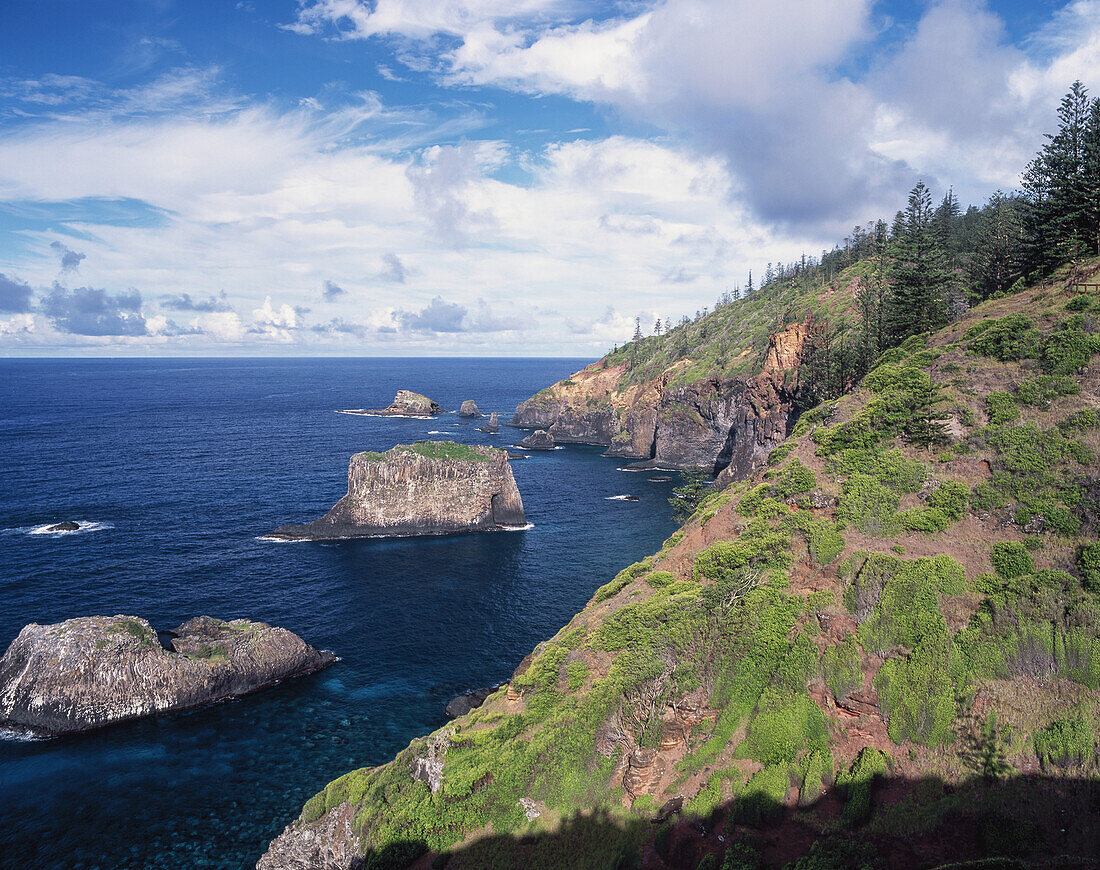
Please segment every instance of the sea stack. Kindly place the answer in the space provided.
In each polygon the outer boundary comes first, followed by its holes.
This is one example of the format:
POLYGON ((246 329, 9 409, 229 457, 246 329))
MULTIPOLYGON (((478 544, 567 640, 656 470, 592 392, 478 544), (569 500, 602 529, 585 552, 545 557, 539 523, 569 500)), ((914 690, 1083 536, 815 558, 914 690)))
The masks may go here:
POLYGON ((420 417, 432 416, 441 412, 441 408, 436 402, 421 394, 406 390, 399 390, 390 406, 383 409, 373 409, 347 412, 370 415, 420 417))
POLYGON ((348 473, 348 492, 325 516, 306 525, 285 525, 271 535, 286 540, 321 540, 376 536, 411 536, 499 530, 526 524, 523 504, 504 450, 464 445, 446 441, 423 441, 408 445, 399 445, 385 452, 363 452, 351 457, 348 473))
POLYGON ((241 619, 228 622, 204 616, 189 620, 172 632, 171 649, 164 649, 149 622, 138 617, 119 615, 82 617, 51 625, 27 624, 0 660, 0 726, 19 729, 40 736, 54 736, 85 731, 157 713, 183 710, 254 692, 292 676, 318 671, 337 660, 331 652, 317 650, 286 629, 241 619))
POLYGON ((536 450, 552 450, 555 446, 554 438, 545 430, 540 429, 527 436, 519 442, 517 446, 525 449, 536 450))
POLYGON ((498 415, 496 412, 492 412, 488 421, 485 425, 478 427, 480 431, 495 435, 499 430, 499 424, 498 415))
POLYGON ((471 400, 464 400, 458 413, 458 417, 471 418, 476 418, 481 416, 477 404, 471 400))

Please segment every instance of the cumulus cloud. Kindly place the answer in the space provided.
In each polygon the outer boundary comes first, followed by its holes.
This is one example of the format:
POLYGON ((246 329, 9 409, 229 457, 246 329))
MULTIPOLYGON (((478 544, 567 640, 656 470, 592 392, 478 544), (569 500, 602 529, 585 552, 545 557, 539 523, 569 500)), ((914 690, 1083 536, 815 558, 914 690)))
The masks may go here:
POLYGON ((398 256, 392 252, 388 252, 383 255, 383 261, 384 267, 379 276, 382 280, 394 283, 405 284, 408 273, 406 267, 398 256))
POLYGON ((496 316, 488 302, 478 298, 475 310, 471 311, 464 305, 446 302, 440 296, 436 296, 424 308, 417 312, 398 310, 394 312, 393 319, 404 330, 414 332, 447 333, 489 333, 523 329, 533 324, 529 318, 514 315, 496 316))
POLYGON ((142 299, 140 293, 132 289, 113 295, 100 288, 80 287, 70 291, 56 284, 42 300, 42 311, 60 331, 76 335, 89 336, 140 336, 148 334, 145 317, 141 313, 142 299))
POLYGON ((85 253, 75 251, 58 241, 53 241, 49 246, 54 250, 58 256, 62 272, 71 272, 77 270, 80 264, 86 257, 85 253))
POLYGON ((460 246, 468 244, 471 232, 495 226, 495 220, 481 184, 486 170, 500 165, 504 158, 503 146, 494 142, 472 142, 454 146, 434 146, 423 151, 420 162, 409 165, 406 174, 412 185, 414 202, 418 210, 428 221, 436 234, 453 245, 460 246))
POLYGON ((0 272, 0 311, 15 313, 30 312, 31 305, 32 288, 26 283, 14 277, 10 277, 0 272))
POLYGON ((346 295, 347 291, 333 281, 327 279, 323 282, 322 293, 323 300, 331 302, 338 299, 342 296, 346 295))
POLYGON ((159 301, 162 308, 175 311, 186 312, 226 312, 232 310, 226 292, 222 291, 218 296, 212 295, 204 299, 193 299, 190 293, 162 296, 159 301))
POLYGON ((34 329, 34 317, 30 314, 25 313, 18 314, 7 320, 0 320, 0 336, 9 337, 21 337, 30 334, 34 329))
POLYGON ((362 324, 347 321, 342 318, 333 318, 326 322, 313 325, 309 328, 311 332, 322 335, 349 335, 359 337, 364 337, 370 333, 370 328, 362 324))
POLYGON ((196 332, 204 334, 220 342, 240 342, 246 338, 246 329, 240 317, 233 311, 202 314, 193 320, 191 325, 196 332))

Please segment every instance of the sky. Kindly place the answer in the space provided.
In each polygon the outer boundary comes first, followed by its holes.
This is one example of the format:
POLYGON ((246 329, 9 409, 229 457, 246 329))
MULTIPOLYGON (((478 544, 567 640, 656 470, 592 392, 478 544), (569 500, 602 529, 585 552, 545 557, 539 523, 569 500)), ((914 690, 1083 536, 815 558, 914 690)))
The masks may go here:
POLYGON ((1100 0, 947 0, 906 3, 889 0, 39 0, 0 0, 0 356, 343 355, 597 356, 657 321, 690 316, 774 263, 829 250, 858 224, 895 214, 917 180, 979 206, 997 188, 1008 192, 1056 122, 1057 102, 1076 78, 1100 96, 1100 0))

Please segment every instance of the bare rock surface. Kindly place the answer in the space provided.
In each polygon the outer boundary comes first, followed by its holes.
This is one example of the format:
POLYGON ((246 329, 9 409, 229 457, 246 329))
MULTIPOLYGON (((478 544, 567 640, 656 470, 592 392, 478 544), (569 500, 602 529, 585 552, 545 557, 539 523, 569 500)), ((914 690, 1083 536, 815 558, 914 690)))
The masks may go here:
POLYGON ((389 407, 382 409, 350 410, 344 413, 371 415, 425 417, 441 413, 442 409, 436 402, 425 396, 408 390, 399 390, 389 407))
POLYGON ((292 676, 318 671, 337 660, 331 652, 317 650, 286 629, 241 619, 228 622, 204 616, 187 621, 175 630, 170 650, 163 648, 150 624, 142 618, 121 615, 81 617, 50 625, 26 625, 0 660, 0 726, 19 729, 41 736, 54 736, 88 730, 162 712, 183 710, 254 692, 292 676))
POLYGON ((539 429, 522 439, 516 446, 526 449, 535 450, 552 450, 555 446, 555 442, 554 437, 545 430, 539 429))
POLYGON ((522 501, 504 450, 442 442, 418 442, 412 445, 399 445, 384 453, 368 452, 352 455, 348 473, 348 493, 324 516, 306 525, 282 525, 271 537, 289 540, 324 540, 372 536, 406 536, 446 534, 459 532, 499 530, 526 524, 522 501))
POLYGON ((78 523, 71 521, 65 521, 46 527, 46 532, 68 532, 77 531, 81 528, 78 523))
POLYGON ((458 413, 458 416, 468 418, 476 418, 481 416, 477 404, 471 400, 464 400, 458 413))
POLYGON ((457 718, 481 706, 486 700, 491 695, 506 683, 501 683, 494 686, 475 690, 458 695, 451 699, 445 709, 445 714, 451 718, 457 718))
POLYGON ((257 870, 360 870, 365 862, 361 852, 360 839, 353 828, 354 810, 347 801, 323 815, 316 823, 308 825, 297 819, 271 842, 267 851, 257 863, 257 870))
POLYGON ((479 428, 479 430, 490 434, 496 434, 499 430, 499 420, 497 412, 492 412, 487 423, 479 428))

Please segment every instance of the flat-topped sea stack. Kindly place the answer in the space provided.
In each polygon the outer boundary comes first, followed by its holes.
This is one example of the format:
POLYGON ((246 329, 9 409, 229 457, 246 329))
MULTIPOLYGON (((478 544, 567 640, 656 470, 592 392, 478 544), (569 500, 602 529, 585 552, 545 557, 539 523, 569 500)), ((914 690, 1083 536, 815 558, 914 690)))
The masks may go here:
POLYGON ((442 409, 436 402, 421 394, 406 390, 399 390, 390 406, 383 409, 371 409, 347 412, 368 415, 418 417, 426 417, 441 413, 442 409))
POLYGON ((423 441, 408 445, 398 445, 386 452, 360 452, 351 457, 348 473, 348 493, 323 517, 306 525, 289 525, 278 528, 271 536, 288 540, 321 540, 376 536, 412 536, 500 530, 526 524, 523 504, 504 450, 459 444, 448 441, 423 441))
POLYGON ((204 616, 191 619, 172 632, 171 649, 164 649, 149 622, 136 616, 81 617, 50 625, 27 624, 0 660, 0 725, 42 736, 56 736, 89 730, 158 713, 190 709, 261 690, 287 678, 320 670, 337 660, 331 652, 317 650, 286 629, 241 619, 228 622, 204 616))
POLYGON ((458 417, 471 418, 477 418, 481 416, 480 412, 476 403, 471 400, 464 400, 458 412, 458 417))

